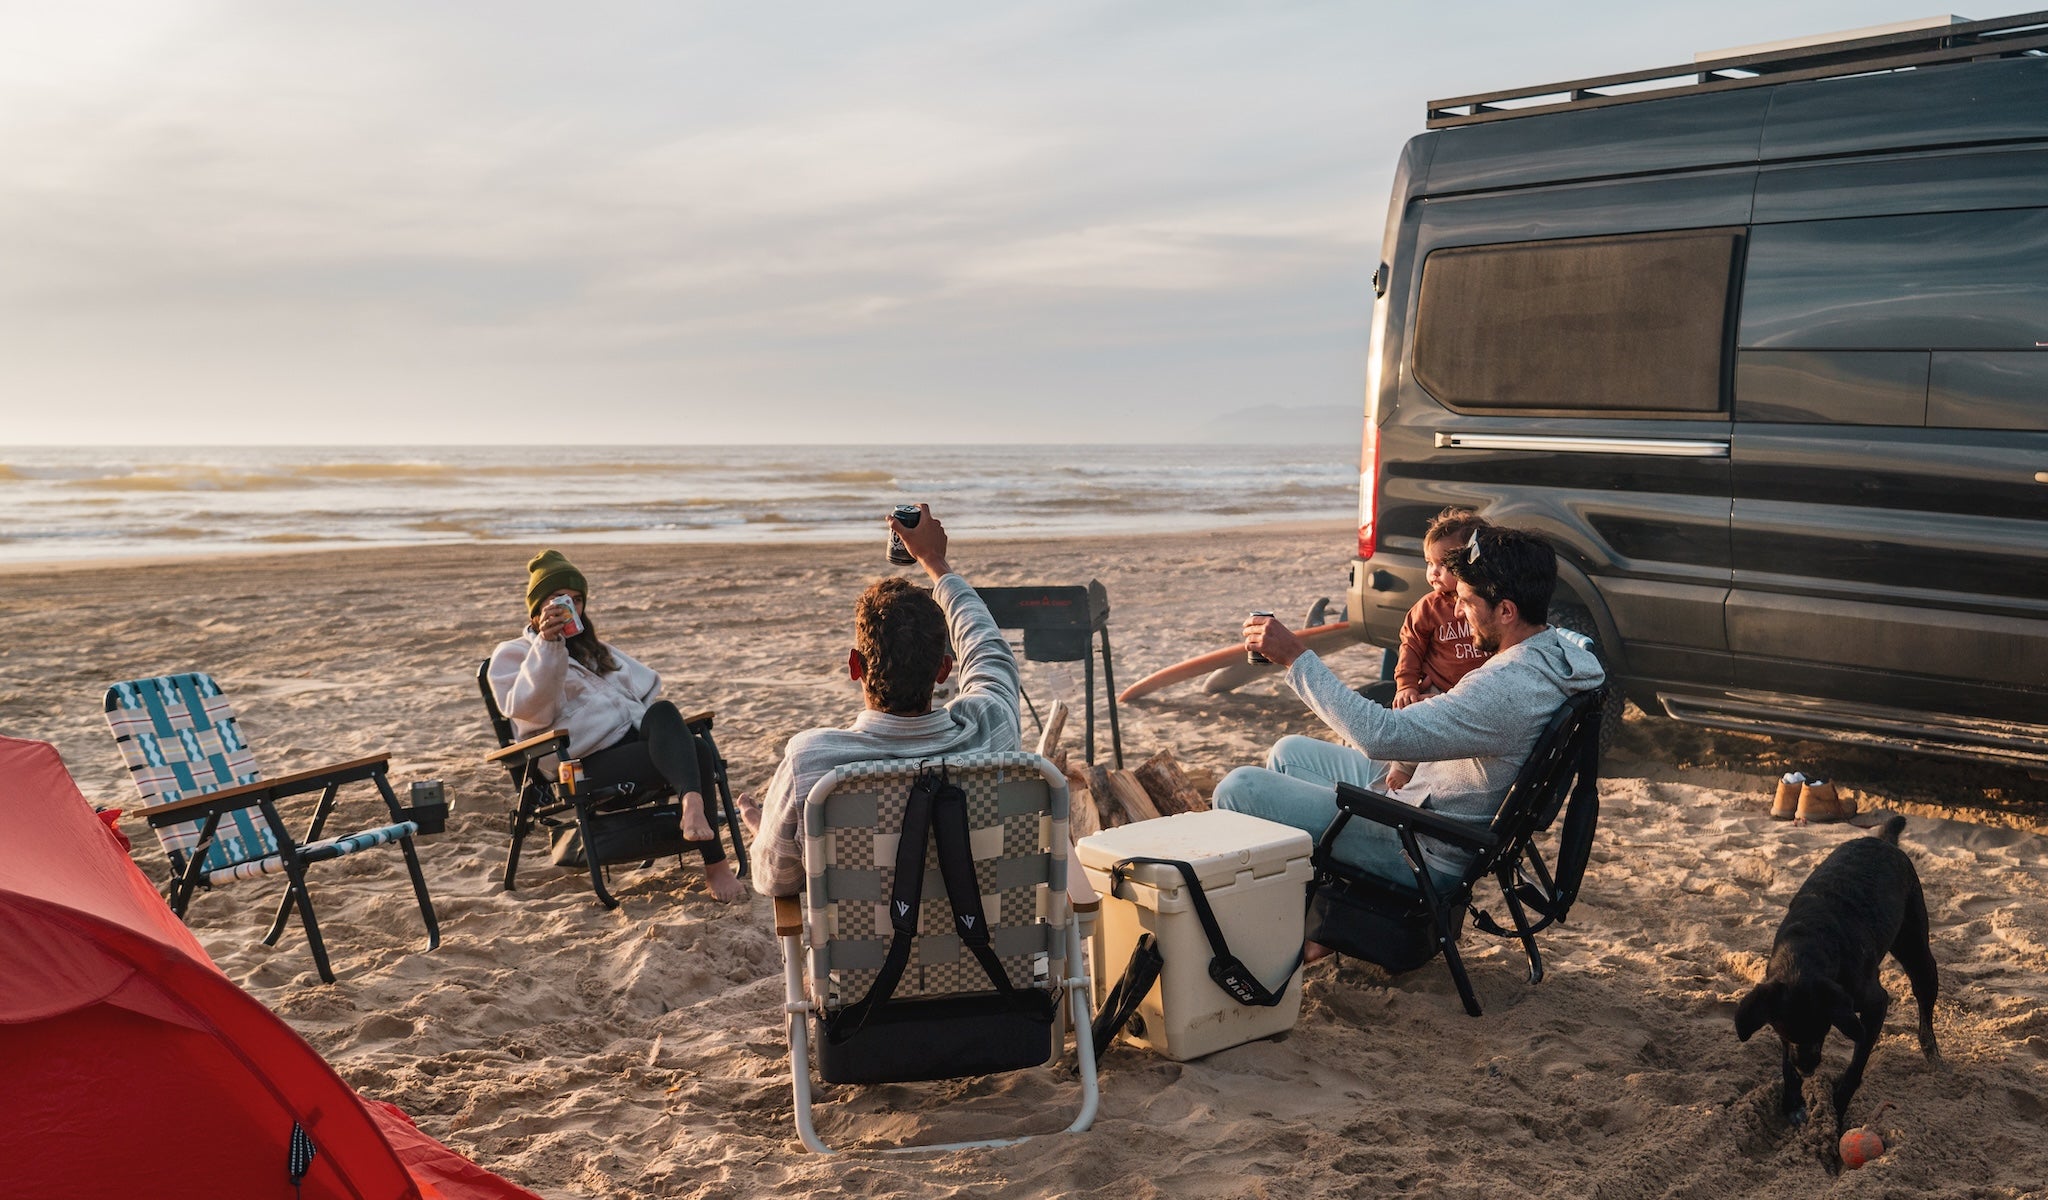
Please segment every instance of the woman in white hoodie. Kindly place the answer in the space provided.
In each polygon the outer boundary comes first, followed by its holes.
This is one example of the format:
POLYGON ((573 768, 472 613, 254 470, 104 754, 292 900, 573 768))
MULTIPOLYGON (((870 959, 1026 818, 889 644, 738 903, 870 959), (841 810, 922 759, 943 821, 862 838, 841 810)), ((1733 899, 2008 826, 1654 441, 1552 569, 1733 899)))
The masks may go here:
POLYGON ((747 893, 729 864, 715 827, 709 797, 715 766, 710 748, 689 732, 677 707, 659 697, 662 682, 656 672, 599 639, 587 612, 588 586, 584 575, 556 550, 546 550, 529 561, 528 626, 521 636, 498 645, 491 658, 489 677, 496 700, 521 737, 560 727, 569 731, 568 756, 582 761, 588 787, 607 787, 629 782, 643 786, 668 785, 681 799, 683 837, 703 857, 707 883, 715 899, 737 902, 747 893), (552 601, 565 596, 574 606, 573 620, 568 607, 552 601))

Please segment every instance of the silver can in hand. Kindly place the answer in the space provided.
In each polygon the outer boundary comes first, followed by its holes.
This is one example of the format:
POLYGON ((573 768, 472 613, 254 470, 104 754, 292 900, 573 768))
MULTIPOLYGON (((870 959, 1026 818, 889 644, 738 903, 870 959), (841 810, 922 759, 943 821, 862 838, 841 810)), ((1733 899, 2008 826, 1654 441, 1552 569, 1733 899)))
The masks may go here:
MULTIPOLYGON (((1272 660, 1248 647, 1247 652, 1247 662, 1251 664, 1270 664, 1272 660)), ((1248 615, 1253 618, 1260 617, 1272 618, 1275 614, 1269 611, 1253 610, 1248 615)))
MULTIPOLYGON (((913 565, 918 561, 904 546, 899 536, 892 530, 888 539, 887 562, 897 565, 913 565)), ((897 505, 892 512, 895 519, 905 527, 915 528, 921 520, 922 510, 918 504, 897 505)))

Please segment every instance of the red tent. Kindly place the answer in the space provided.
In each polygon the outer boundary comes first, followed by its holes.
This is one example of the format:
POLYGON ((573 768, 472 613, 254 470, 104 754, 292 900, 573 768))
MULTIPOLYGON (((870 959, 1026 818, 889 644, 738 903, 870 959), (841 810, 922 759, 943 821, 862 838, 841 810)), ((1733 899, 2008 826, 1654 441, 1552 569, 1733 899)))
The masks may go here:
POLYGON ((129 858, 115 831, 96 817, 51 745, 0 736, 0 1165, 0 1191, 10 1197, 303 1198, 366 1200, 540 1200, 532 1193, 485 1171, 418 1131, 398 1108, 359 1097, 296 1032, 222 974, 129 858), (291 1174, 309 1141, 313 1157, 296 1189, 291 1174))

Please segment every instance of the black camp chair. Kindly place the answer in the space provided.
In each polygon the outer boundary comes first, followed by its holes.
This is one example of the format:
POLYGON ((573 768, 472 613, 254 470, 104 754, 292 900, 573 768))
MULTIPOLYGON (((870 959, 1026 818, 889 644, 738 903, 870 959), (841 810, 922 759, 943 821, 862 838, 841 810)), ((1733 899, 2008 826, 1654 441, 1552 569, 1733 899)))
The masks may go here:
POLYGON ((1529 960, 1529 982, 1540 983, 1545 972, 1534 934, 1564 920, 1577 895, 1587 865, 1598 818, 1597 778, 1603 689, 1574 695, 1551 717, 1491 824, 1485 826, 1403 803, 1375 792, 1342 784, 1337 787, 1338 814, 1314 850, 1309 919, 1309 939, 1398 973, 1416 969, 1442 953, 1469 1015, 1482 1015, 1458 948, 1468 909, 1477 928, 1494 936, 1518 938, 1529 960), (1356 818, 1392 827, 1401 840, 1415 883, 1399 885, 1361 874, 1333 857, 1332 848, 1342 828, 1356 818), (1455 885, 1440 888, 1423 865, 1420 836, 1431 837, 1477 854, 1455 885), (1490 876, 1498 883, 1514 928, 1503 927, 1475 904, 1474 889, 1490 876), (1562 812, 1565 818, 1554 848, 1555 868, 1547 865, 1536 841, 1562 812))
MULTIPOLYGON (((507 768, 517 799, 510 815, 510 844, 501 886, 513 891, 523 841, 539 825, 552 831, 572 824, 577 828, 595 896, 607 910, 619 904, 605 886, 605 867, 627 863, 650 865, 653 859, 682 851, 679 804, 671 788, 651 788, 625 792, 604 788, 586 788, 565 797, 555 778, 538 764, 547 759, 559 760, 567 753, 568 733, 558 729, 517 741, 511 721, 502 714, 490 686, 488 658, 477 671, 479 690, 500 748, 485 757, 507 768)), ((685 724, 708 752, 715 769, 706 786, 715 788, 732 851, 735 872, 743 879, 749 871, 744 832, 729 786, 727 765, 711 736, 715 714, 704 712, 685 717, 685 724)))

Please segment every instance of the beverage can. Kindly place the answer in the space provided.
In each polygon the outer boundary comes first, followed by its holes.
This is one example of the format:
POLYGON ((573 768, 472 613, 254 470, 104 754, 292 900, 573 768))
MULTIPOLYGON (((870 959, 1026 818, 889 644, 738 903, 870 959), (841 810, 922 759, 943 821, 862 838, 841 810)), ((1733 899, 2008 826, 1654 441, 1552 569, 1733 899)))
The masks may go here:
MULTIPOLYGON (((917 560, 903 545, 899 536, 892 530, 888 538, 887 561, 896 565, 914 565, 917 560)), ((897 505, 893 511, 893 516, 906 527, 916 528, 923 514, 919 505, 897 505)))
POLYGON ((548 603, 564 608, 567 619, 562 632, 564 639, 578 636, 583 630, 583 625, 572 598, 566 595, 553 597, 548 603))
MULTIPOLYGON (((1273 661, 1254 650, 1247 648, 1247 662, 1251 664, 1266 664, 1273 661)), ((1249 613, 1249 617, 1272 617, 1276 614, 1269 611, 1259 610, 1254 610, 1249 613)))
POLYGON ((566 794, 573 795, 579 791, 584 778, 584 770, 579 760, 566 760, 559 764, 558 774, 561 787, 566 794))

